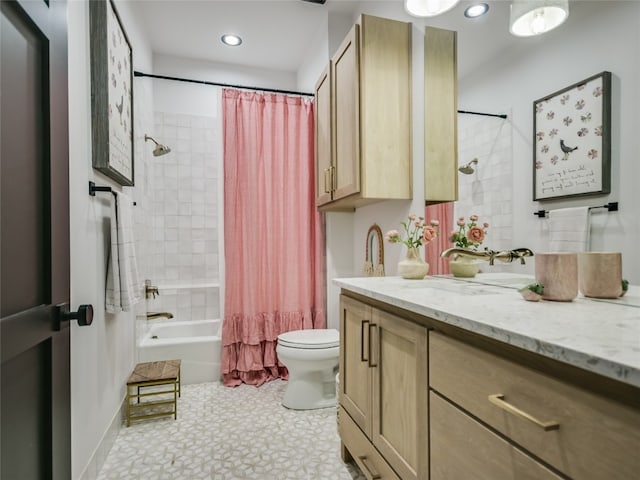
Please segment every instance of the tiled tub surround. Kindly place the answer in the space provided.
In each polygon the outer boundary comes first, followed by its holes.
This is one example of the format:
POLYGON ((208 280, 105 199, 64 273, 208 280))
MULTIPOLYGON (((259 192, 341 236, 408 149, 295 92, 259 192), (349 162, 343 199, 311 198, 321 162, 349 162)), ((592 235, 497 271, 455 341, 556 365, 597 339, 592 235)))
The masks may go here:
POLYGON ((154 312, 171 312, 177 320, 199 320, 213 318, 220 318, 220 285, 216 282, 202 283, 186 284, 182 285, 176 284, 161 284, 157 285, 159 294, 154 298, 150 298, 146 299, 146 305, 147 311, 154 312))
MULTIPOLYGON (((476 115, 458 114, 459 154, 460 164, 465 164, 474 158, 478 158, 478 163, 473 166, 475 171, 471 174, 458 173, 459 191, 458 200, 454 205, 454 220, 461 216, 467 218, 472 214, 477 214, 482 222, 490 222, 490 227, 484 246, 497 250, 512 248, 513 228, 512 196, 513 188, 513 170, 512 125, 510 120, 476 115)), ((492 271, 508 271, 509 265, 495 263, 492 271)))
POLYGON ((158 140, 171 147, 172 151, 166 155, 153 158, 151 166, 152 174, 149 195, 152 206, 150 210, 151 220, 151 232, 147 247, 151 258, 149 270, 145 275, 156 285, 191 285, 219 281, 219 234, 222 218, 220 196, 220 184, 221 160, 219 156, 220 133, 219 118, 179 114, 155 112, 155 135, 158 140))
POLYGON ((427 277, 423 280, 404 280, 398 277, 347 278, 335 279, 334 283, 344 289, 429 318, 487 337, 635 387, 640 387, 640 286, 631 286, 626 296, 616 300, 600 301, 580 296, 572 302, 526 302, 516 289, 533 281, 532 277, 507 273, 479 274, 473 281, 464 281, 447 277, 427 277))

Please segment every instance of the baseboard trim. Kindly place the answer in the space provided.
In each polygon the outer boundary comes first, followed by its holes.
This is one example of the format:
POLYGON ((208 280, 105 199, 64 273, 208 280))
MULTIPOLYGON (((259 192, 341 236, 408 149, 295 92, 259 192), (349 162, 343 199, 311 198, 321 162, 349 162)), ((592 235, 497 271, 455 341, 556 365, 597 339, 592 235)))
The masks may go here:
POLYGON ((99 474, 120 430, 124 426, 125 412, 125 401, 124 398, 119 408, 115 413, 107 429, 104 433, 98 445, 94 451, 90 459, 77 480, 96 480, 99 474))

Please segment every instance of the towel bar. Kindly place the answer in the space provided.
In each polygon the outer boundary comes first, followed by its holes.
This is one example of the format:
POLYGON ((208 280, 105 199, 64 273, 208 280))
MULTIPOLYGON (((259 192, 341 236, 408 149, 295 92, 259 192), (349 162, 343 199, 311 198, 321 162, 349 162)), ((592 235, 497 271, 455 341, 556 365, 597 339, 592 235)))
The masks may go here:
MULTIPOLYGON (((89 195, 91 196, 95 196, 96 192, 110 192, 115 197, 117 197, 117 192, 113 191, 111 187, 107 186, 96 186, 94 182, 93 181, 89 181, 89 195)), ((136 202, 133 202, 133 205, 136 206, 136 202)))
MULTIPOLYGON (((608 204, 599 206, 595 206, 589 207, 589 210, 600 209, 606 208, 609 212, 618 211, 618 202, 609 202, 608 204)), ((537 210, 539 211, 533 213, 533 215, 537 216, 540 218, 545 218, 549 212, 545 210, 537 210)))

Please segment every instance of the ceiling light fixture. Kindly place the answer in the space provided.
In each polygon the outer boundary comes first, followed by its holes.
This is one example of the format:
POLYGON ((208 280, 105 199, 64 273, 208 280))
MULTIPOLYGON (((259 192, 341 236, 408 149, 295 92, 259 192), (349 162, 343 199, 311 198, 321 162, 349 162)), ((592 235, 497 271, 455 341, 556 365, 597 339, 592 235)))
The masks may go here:
POLYGON ((479 3, 470 6, 466 8, 464 12, 464 16, 468 18, 476 18, 483 15, 487 13, 489 9, 489 5, 486 3, 479 3))
POLYGON ((439 15, 453 8, 460 0, 406 0, 405 5, 405 9, 410 15, 418 17, 430 17, 439 15))
POLYGON ((221 40, 225 45, 232 46, 236 46, 241 45, 242 41, 241 37, 238 36, 233 34, 226 34, 222 35, 221 40))
POLYGON ((567 18, 569 14, 569 7, 568 0, 514 0, 511 6, 510 21, 510 32, 516 36, 532 36, 545 33, 561 25, 567 18))

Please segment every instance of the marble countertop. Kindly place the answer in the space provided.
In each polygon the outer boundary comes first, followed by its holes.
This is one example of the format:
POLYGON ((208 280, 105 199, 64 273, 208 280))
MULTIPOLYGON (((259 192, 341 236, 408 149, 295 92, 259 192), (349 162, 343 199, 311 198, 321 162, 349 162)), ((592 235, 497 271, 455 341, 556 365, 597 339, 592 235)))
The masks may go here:
POLYGON ((460 279, 447 276, 429 276, 422 280, 405 280, 399 277, 338 278, 332 281, 341 288, 523 349, 635 386, 640 388, 640 286, 631 286, 624 298, 608 300, 597 300, 580 296, 571 302, 554 302, 550 301, 530 302, 524 300, 516 289, 534 281, 533 277, 506 273, 482 273, 471 279, 460 279))

